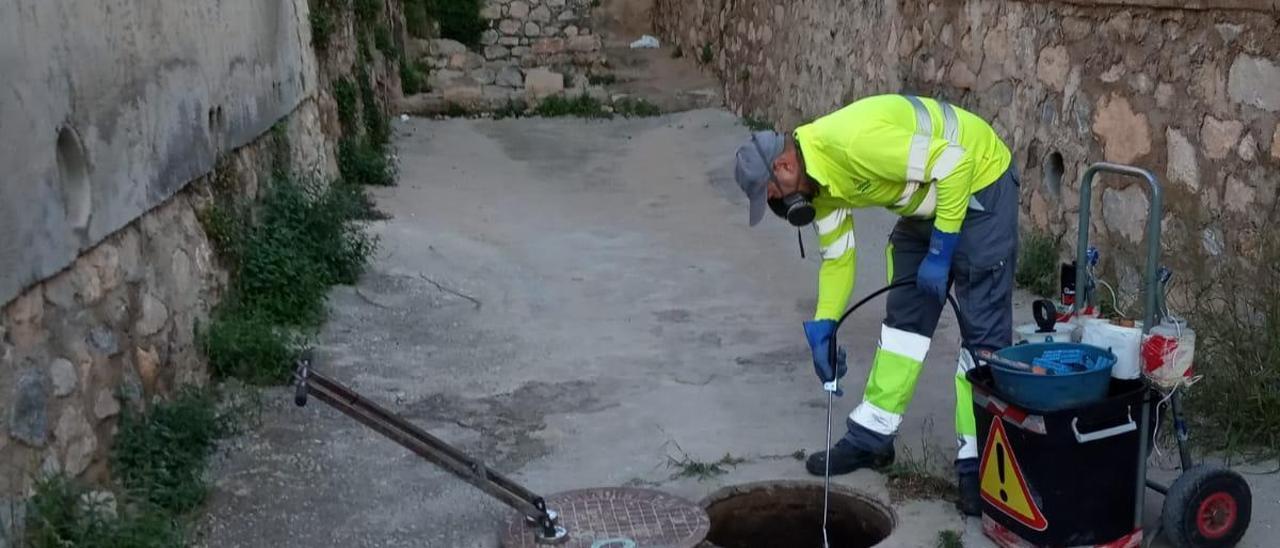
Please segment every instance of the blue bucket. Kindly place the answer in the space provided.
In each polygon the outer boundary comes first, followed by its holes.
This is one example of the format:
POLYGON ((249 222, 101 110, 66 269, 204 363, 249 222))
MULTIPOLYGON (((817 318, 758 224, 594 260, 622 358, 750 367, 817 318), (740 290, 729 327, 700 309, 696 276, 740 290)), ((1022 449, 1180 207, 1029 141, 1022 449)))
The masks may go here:
POLYGON ((1107 394, 1116 357, 1111 351, 1094 346, 1076 343, 1036 343, 1018 345, 997 351, 996 355, 1004 359, 1042 366, 1052 371, 1051 375, 1041 375, 1008 368, 992 363, 991 368, 996 389, 1013 404, 1033 410, 1045 412, 1074 408, 1101 400, 1107 394), (1078 363, 1086 365, 1085 371, 1072 371, 1067 365, 1071 363, 1078 363))

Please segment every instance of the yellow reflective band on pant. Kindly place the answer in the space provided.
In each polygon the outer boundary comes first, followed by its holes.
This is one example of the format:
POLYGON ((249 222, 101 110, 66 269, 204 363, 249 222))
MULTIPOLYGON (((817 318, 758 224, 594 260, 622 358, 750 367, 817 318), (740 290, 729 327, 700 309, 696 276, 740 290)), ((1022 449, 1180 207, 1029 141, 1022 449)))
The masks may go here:
POLYGON ((900 415, 905 412, 912 398, 923 363, 881 348, 876 351, 874 364, 864 394, 864 400, 883 410, 900 415))
POLYGON ((894 246, 891 242, 887 244, 885 252, 886 261, 887 283, 893 283, 894 279, 894 263, 893 258, 894 250, 894 246))
MULTIPOLYGON (((973 408, 972 389, 966 375, 967 371, 974 367, 973 361, 966 350, 962 350, 958 362, 955 379, 956 397, 956 406, 955 419, 957 436, 961 439, 976 439, 977 427, 973 408)), ((962 444, 960 449, 963 454, 967 449, 966 444, 962 444)), ((962 454, 960 458, 966 458, 962 454)))

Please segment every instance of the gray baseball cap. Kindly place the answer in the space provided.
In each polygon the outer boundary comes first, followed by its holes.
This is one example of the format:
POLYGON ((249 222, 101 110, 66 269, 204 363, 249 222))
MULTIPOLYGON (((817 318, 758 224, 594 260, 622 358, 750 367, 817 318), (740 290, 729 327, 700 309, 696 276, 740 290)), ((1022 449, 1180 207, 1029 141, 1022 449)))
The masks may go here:
POLYGON ((772 164, 784 151, 785 139, 782 134, 772 131, 753 132, 749 141, 739 147, 736 154, 735 179, 749 199, 749 224, 754 227, 763 217, 767 207, 767 184, 773 177, 772 164))

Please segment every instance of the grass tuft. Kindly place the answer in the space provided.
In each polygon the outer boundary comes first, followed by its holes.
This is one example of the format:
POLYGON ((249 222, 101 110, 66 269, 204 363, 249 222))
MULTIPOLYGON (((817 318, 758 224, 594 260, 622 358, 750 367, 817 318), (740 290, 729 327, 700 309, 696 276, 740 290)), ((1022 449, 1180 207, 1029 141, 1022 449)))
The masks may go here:
POLYGON ((700 62, 705 65, 711 64, 714 59, 714 52, 711 43, 708 42, 703 44, 701 51, 700 58, 700 62))
POLYGON ((428 71, 427 67, 420 62, 415 62, 403 61, 400 66, 401 87, 404 95, 406 96, 430 91, 430 87, 427 83, 427 77, 428 71))
POLYGON ((961 533, 959 532, 947 530, 939 532, 937 544, 937 548, 964 548, 961 533))
POLYGON ((639 117, 652 117, 662 115, 661 109, 657 106, 642 98, 623 98, 614 102, 614 110, 618 114, 628 118, 639 117))
POLYGON ((543 99, 533 111, 536 116, 546 117, 612 118, 612 113, 608 112, 602 102, 586 94, 575 97, 553 96, 543 99))
POLYGON ((774 127, 773 123, 762 119, 749 116, 746 116, 741 119, 741 123, 751 131, 765 131, 772 130, 774 127))
POLYGON ((609 73, 602 74, 591 74, 587 77, 590 85, 599 86, 606 86, 615 84, 618 80, 615 74, 609 73))
POLYGON ((1060 237, 1038 230, 1033 230, 1022 237, 1020 246, 1018 262, 1015 278, 1016 284, 1041 297, 1053 297, 1059 292, 1060 250, 1060 237))

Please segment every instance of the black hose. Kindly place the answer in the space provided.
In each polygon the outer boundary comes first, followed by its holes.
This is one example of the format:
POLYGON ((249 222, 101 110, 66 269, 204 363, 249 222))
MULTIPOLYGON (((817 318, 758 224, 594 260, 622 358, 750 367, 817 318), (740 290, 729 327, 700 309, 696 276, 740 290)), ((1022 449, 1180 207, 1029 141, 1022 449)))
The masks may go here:
MULTIPOLYGON (((913 278, 892 283, 871 293, 853 305, 839 318, 829 340, 828 349, 828 357, 834 373, 838 373, 838 366, 837 362, 838 348, 837 333, 847 318, 855 311, 877 297, 894 289, 916 285, 916 280, 913 278)), ((946 297, 955 314, 962 333, 962 349, 969 353, 975 366, 978 362, 977 355, 964 339, 963 334, 969 332, 967 321, 963 315, 954 297, 949 292, 946 297)))

